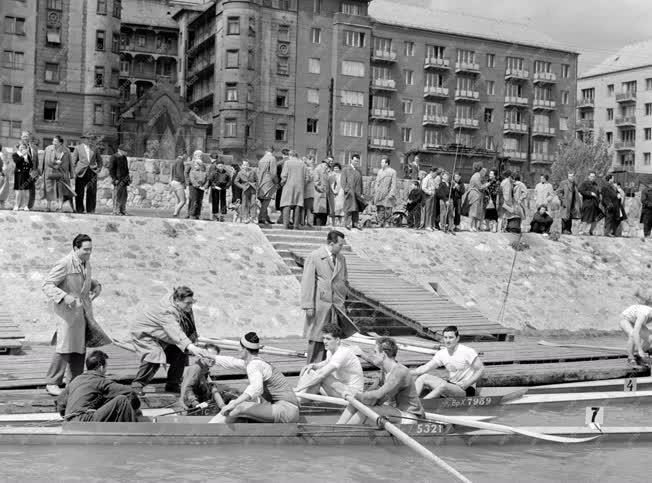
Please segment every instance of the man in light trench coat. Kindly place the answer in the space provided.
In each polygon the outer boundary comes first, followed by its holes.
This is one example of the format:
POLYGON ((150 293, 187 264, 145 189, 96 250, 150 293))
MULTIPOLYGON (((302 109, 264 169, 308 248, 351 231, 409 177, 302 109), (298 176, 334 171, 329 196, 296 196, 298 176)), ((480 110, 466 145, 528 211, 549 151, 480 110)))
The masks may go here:
POLYGON ((59 396, 67 367, 70 367, 70 381, 83 372, 86 347, 97 347, 109 344, 113 342, 94 319, 92 305, 92 301, 100 295, 102 288, 101 284, 92 278, 90 259, 92 251, 92 240, 87 234, 79 234, 72 240, 73 250, 55 264, 43 283, 42 290, 52 303, 54 313, 58 316, 55 334, 52 339, 52 344, 57 346, 46 379, 46 391, 53 396, 59 396))
POLYGON ((341 248, 344 244, 344 234, 333 229, 327 236, 327 245, 319 248, 308 255, 305 259, 302 280, 301 305, 306 314, 304 335, 309 341, 307 360, 307 364, 320 362, 326 359, 326 353, 322 337, 322 327, 328 322, 337 323, 343 330, 346 338, 359 331, 347 315, 344 303, 348 292, 348 275, 346 261, 341 252, 341 248))

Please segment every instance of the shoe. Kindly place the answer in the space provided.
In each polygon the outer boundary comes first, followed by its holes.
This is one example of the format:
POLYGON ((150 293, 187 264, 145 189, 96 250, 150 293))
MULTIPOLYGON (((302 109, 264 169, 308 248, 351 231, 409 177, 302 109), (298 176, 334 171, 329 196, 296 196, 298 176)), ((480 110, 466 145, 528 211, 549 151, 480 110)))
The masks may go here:
POLYGON ((12 211, 19 211, 19 207, 17 206, 15 206, 12 211))
POLYGON ((31 210, 27 207, 25 207, 24 206, 23 211, 29 211, 31 210))
POLYGON ((570 235, 572 234, 571 231, 565 230, 561 232, 563 233, 561 234, 565 234, 570 235))
POLYGON ((59 396, 62 392, 61 387, 60 389, 58 385, 50 384, 45 387, 47 393, 52 396, 59 396))

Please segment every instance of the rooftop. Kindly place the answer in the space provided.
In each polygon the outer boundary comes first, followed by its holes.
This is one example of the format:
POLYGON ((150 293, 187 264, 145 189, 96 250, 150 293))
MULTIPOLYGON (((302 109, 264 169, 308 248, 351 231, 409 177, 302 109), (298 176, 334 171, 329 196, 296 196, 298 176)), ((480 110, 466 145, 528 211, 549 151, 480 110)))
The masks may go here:
POLYGON ((178 29, 178 25, 173 16, 180 7, 171 5, 166 0, 130 0, 122 3, 122 23, 151 26, 165 27, 174 29, 178 29))
POLYGON ((581 74, 579 78, 590 77, 620 71, 643 67, 652 65, 652 39, 628 45, 624 47, 616 53, 606 58, 603 62, 581 74))

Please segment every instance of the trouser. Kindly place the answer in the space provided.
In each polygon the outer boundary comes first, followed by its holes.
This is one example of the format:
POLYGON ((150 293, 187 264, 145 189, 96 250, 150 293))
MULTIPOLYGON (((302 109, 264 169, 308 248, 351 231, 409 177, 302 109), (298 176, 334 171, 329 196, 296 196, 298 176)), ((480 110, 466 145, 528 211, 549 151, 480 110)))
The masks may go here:
POLYGON ((243 221, 246 219, 253 219, 255 215, 256 204, 255 201, 255 191, 253 189, 241 192, 241 199, 240 216, 243 221))
POLYGON ((77 213, 94 213, 96 205, 97 179, 97 174, 89 168, 87 168, 84 174, 75 178, 75 190, 76 194, 75 207, 77 213), (86 197, 86 205, 84 205, 84 193, 86 197))
POLYGON ((461 219, 461 199, 455 199, 454 202, 454 224, 456 227, 460 225, 461 219))
POLYGON ((259 212, 258 217, 259 223, 264 223, 266 222, 271 223, 271 220, 269 219, 268 208, 271 202, 271 201, 270 197, 266 199, 259 199, 261 203, 260 211, 259 212))
POLYGON ((326 352, 325 347, 323 342, 309 340, 308 344, 307 357, 307 364, 316 363, 320 362, 326 359, 326 352))
POLYGON ((201 189, 191 185, 189 188, 189 204, 188 213, 190 217, 195 219, 199 219, 201 212, 204 194, 204 191, 201 189))
POLYGON ((572 234, 572 218, 568 219, 563 219, 562 217, 561 222, 561 226, 562 232, 571 232, 572 234))
POLYGON ((291 206, 283 206, 283 223, 285 228, 288 228, 290 223, 290 212, 293 208, 294 212, 293 222, 295 229, 301 227, 302 207, 297 205, 291 206))
POLYGON ((392 207, 386 206, 377 205, 377 217, 379 225, 383 227, 388 223, 391 223, 392 211, 392 207))
POLYGON ((434 200, 433 215, 432 225, 437 228, 439 228, 439 223, 441 211, 441 207, 440 205, 441 199, 436 195, 433 196, 434 200))
POLYGON ((303 216, 303 220, 304 224, 310 227, 314 224, 313 214, 314 198, 304 198, 303 216))
MULTIPOLYGON (((166 361, 169 366, 167 374, 167 386, 171 386, 176 387, 181 385, 184 369, 188 364, 188 356, 176 346, 172 345, 168 345, 164 350, 166 357, 166 361)), ((149 384, 154 377, 161 364, 144 361, 142 361, 137 373, 136 377, 132 382, 132 387, 143 387, 149 384)))
POLYGON ((421 209, 421 205, 417 205, 407 210, 407 223, 408 227, 413 228, 418 228, 420 225, 421 209))
POLYGON ((71 419, 71 421, 94 422, 137 422, 138 416, 137 411, 140 407, 140 401, 135 394, 125 394, 116 396, 96 410, 84 413, 71 419))
POLYGON ((68 367, 70 372, 68 384, 72 380, 77 376, 82 374, 84 369, 85 355, 84 353, 62 353, 54 352, 50 366, 46 375, 46 385, 61 385, 66 374, 66 370, 68 367))
POLYGON ((219 190, 212 188, 210 194, 211 200, 212 214, 216 216, 219 212, 220 215, 225 215, 227 211, 226 200, 226 190, 224 189, 219 190))
POLYGON ((327 213, 316 213, 314 214, 315 220, 315 225, 318 226, 325 226, 327 223, 327 213))
POLYGON ((353 211, 349 212, 346 212, 345 217, 345 227, 357 227, 359 222, 359 212, 357 211, 353 211))
POLYGON ((619 215, 619 211, 618 207, 616 207, 605 210, 604 231, 604 236, 611 235, 617 236, 617 230, 619 223, 617 219, 619 215))
POLYGON ((643 227, 644 238, 645 237, 650 237, 652 230, 652 215, 647 214, 647 218, 644 218, 643 227))
POLYGON ((427 194, 424 198, 425 211, 423 224, 425 228, 430 228, 433 226, 434 214, 435 203, 435 199, 434 195, 432 196, 427 196, 427 194))
POLYGON ((454 219, 454 210, 451 201, 447 205, 446 201, 440 199, 440 225, 442 229, 447 225, 448 229, 453 229, 454 219))
POLYGON ((28 207, 28 209, 32 210, 35 204, 36 189, 35 188, 36 180, 34 180, 34 182, 30 184, 28 191, 29 191, 27 207, 28 207))
POLYGON ((125 215, 126 211, 127 196, 128 194, 126 181, 119 181, 114 187, 112 195, 113 201, 113 213, 116 214, 120 213, 125 215))

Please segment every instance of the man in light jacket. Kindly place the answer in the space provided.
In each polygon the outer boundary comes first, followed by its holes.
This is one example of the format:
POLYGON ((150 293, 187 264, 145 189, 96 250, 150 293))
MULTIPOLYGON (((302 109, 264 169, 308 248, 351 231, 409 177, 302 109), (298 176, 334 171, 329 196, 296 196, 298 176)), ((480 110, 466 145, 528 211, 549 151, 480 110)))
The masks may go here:
POLYGON ((77 146, 72 154, 72 161, 75 173, 75 184, 76 198, 75 205, 77 213, 87 213, 91 214, 95 212, 97 189, 97 178, 102 168, 102 159, 98 152, 92 147, 89 144, 90 135, 83 135, 82 143, 77 146), (86 196, 86 205, 84 205, 84 196, 86 196))
POLYGON ((289 228, 291 210, 294 210, 294 229, 300 229, 301 225, 304 200, 304 189, 307 178, 307 170, 303 161, 299 159, 296 151, 290 150, 289 157, 285 162, 282 169, 281 180, 282 191, 280 201, 280 206, 283 211, 283 222, 285 229, 289 228))
POLYGON ((273 153, 274 147, 267 147, 264 156, 259 160, 257 172, 258 187, 257 190, 257 196, 261 204, 258 219, 258 224, 271 224, 271 220, 269 219, 268 208, 271 201, 274 198, 278 183, 277 170, 277 164, 276 159, 273 153))

